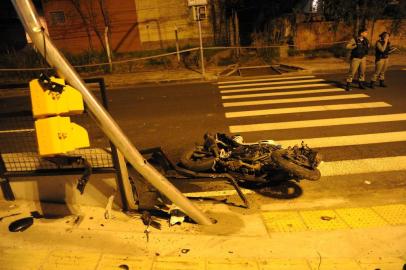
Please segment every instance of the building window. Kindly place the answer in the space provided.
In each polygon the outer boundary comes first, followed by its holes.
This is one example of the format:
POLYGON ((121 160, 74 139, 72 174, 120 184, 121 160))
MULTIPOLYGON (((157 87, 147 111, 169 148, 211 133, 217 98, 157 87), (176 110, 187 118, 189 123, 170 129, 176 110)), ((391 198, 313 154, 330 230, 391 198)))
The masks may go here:
POLYGON ((53 12, 50 12, 51 21, 52 25, 64 24, 65 22, 65 13, 62 11, 57 11, 53 12))

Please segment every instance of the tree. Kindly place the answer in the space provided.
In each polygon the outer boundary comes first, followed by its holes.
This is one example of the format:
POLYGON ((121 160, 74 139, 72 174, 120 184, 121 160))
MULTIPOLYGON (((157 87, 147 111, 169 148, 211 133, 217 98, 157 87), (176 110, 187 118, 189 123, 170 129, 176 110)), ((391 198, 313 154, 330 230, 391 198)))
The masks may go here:
POLYGON ((100 45, 105 52, 107 45, 104 41, 104 32, 107 27, 108 31, 108 42, 110 42, 111 31, 110 26, 111 24, 107 8, 104 0, 70 0, 71 4, 77 12, 85 28, 88 39, 90 50, 93 51, 94 49, 94 45, 92 39, 92 33, 93 31, 99 41, 100 45), (98 9, 95 5, 95 1, 98 5, 98 9), (100 16, 102 17, 100 21, 100 16))
POLYGON ((383 17, 386 9, 389 5, 390 0, 357 0, 353 1, 341 0, 324 0, 322 4, 322 10, 324 15, 327 20, 332 21, 337 25, 341 22, 345 22, 349 25, 352 25, 354 29, 354 33, 357 33, 360 28, 366 26, 367 22, 373 22, 373 27, 376 20, 383 17))
POLYGON ((240 9, 243 5, 244 1, 242 0, 226 0, 226 5, 229 11, 230 12, 226 12, 226 14, 229 14, 230 21, 232 26, 232 39, 231 39, 233 43, 232 45, 239 46, 240 44, 239 24, 238 13, 238 9, 240 9))

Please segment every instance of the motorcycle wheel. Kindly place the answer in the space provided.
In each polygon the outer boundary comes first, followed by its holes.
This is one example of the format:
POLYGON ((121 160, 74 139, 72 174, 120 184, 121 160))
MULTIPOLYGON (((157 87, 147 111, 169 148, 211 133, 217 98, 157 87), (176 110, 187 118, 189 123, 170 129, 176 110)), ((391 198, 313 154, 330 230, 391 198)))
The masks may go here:
POLYGON ((321 176, 320 170, 316 169, 309 169, 294 163, 286 159, 283 155, 285 150, 277 150, 272 153, 272 158, 281 168, 299 179, 305 179, 313 181, 319 180, 321 176))
POLYGON ((181 164, 186 168, 193 171, 197 172, 201 172, 210 171, 213 167, 215 162, 215 158, 213 157, 208 157, 196 158, 194 157, 195 149, 196 148, 193 148, 188 150, 183 153, 180 159, 181 164))

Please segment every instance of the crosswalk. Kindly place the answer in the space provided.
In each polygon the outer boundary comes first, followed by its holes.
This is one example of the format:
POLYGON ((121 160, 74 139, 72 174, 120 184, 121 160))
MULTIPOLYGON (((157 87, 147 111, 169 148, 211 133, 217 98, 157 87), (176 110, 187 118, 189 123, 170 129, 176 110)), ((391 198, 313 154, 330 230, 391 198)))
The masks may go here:
MULTIPOLYGON (((313 148, 335 148, 353 146, 362 147, 369 147, 379 144, 402 143, 406 142, 406 111, 402 112, 396 111, 390 103, 372 98, 368 92, 347 92, 324 79, 309 75, 304 76, 275 77, 218 82, 218 89, 225 112, 225 116, 229 132, 233 134, 240 134, 247 138, 275 139, 284 146, 299 144, 303 141, 313 148), (400 126, 404 126, 405 130, 394 130, 390 128, 391 123, 400 126), (283 138, 283 134, 289 134, 288 139, 283 138), (320 132, 328 128, 330 132, 320 132), (339 130, 345 130, 344 134, 339 130)), ((339 160, 326 160, 320 167, 323 176, 331 176, 374 173, 381 172, 406 171, 406 156, 392 152, 385 156, 369 156, 366 150, 361 158, 353 159, 348 155, 339 160)))

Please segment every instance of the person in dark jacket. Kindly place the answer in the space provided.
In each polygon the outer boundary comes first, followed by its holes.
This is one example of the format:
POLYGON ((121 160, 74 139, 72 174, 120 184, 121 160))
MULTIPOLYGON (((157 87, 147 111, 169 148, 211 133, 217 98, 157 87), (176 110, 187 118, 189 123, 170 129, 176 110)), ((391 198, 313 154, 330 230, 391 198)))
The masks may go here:
POLYGON ((379 86, 382 87, 386 87, 385 82, 384 84, 385 77, 385 73, 387 69, 388 64, 388 60, 389 54, 395 50, 397 49, 393 47, 392 48, 390 41, 389 42, 390 34, 387 32, 383 32, 379 35, 379 39, 376 43, 375 48, 375 72, 371 80, 370 87, 373 88, 375 87, 375 83, 379 78, 379 86))
POLYGON ((352 82, 356 72, 359 71, 359 86, 361 89, 365 89, 364 83, 365 81, 366 61, 366 57, 370 48, 370 44, 367 38, 369 32, 365 29, 359 29, 358 36, 353 38, 346 46, 346 48, 351 50, 351 60, 350 69, 348 74, 346 87, 346 91, 350 91, 352 82))

